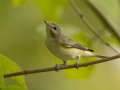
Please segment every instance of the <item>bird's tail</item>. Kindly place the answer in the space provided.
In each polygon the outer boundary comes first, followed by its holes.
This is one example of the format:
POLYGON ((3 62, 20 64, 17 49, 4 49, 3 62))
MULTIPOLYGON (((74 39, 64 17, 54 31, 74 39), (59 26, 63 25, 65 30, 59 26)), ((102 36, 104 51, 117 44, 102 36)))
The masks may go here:
POLYGON ((108 56, 99 55, 95 54, 96 55, 92 55, 95 57, 100 58, 108 58, 108 56))
POLYGON ((85 53, 81 56, 84 57, 91 57, 104 58, 108 58, 108 56, 100 55, 90 52, 86 51, 87 52, 83 52, 85 53))
POLYGON ((95 51, 91 49, 87 49, 88 51, 93 52, 95 51))

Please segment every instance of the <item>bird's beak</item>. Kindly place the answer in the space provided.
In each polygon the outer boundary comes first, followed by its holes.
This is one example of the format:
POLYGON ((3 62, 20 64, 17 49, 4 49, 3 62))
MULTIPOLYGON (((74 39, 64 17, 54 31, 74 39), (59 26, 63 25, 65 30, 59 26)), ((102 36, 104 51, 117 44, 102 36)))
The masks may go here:
POLYGON ((47 25, 48 25, 48 21, 44 20, 43 22, 47 25))
POLYGON ((48 21, 44 20, 44 24, 45 23, 47 27, 50 27, 50 23, 48 21))
POLYGON ((45 23, 47 28, 49 28, 49 30, 53 30, 50 28, 52 28, 51 25, 48 21, 44 20, 44 24, 45 23))

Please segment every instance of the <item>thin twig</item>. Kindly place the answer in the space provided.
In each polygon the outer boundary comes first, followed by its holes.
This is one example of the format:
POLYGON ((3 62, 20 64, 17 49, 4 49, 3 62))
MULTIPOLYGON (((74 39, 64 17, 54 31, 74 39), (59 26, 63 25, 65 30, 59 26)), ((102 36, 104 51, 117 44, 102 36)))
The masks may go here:
POLYGON ((94 27, 90 24, 88 20, 85 16, 86 15, 82 15, 84 14, 80 12, 77 6, 73 0, 69 0, 70 5, 72 8, 80 18, 83 22, 89 29, 87 30, 90 30, 101 42, 110 48, 117 53, 119 53, 115 48, 111 46, 112 45, 107 42, 96 32, 94 27))
POLYGON ((89 1, 88 3, 92 6, 92 7, 99 15, 105 23, 106 25, 110 27, 110 29, 107 29, 108 31, 114 35, 119 42, 120 42, 120 34, 118 33, 116 28, 105 18, 104 14, 100 13, 98 8, 96 7, 89 1))
POLYGON ((40 69, 26 70, 13 73, 10 73, 3 76, 6 78, 13 77, 22 75, 26 75, 36 73, 48 72, 52 71, 56 71, 68 69, 77 68, 87 67, 88 66, 97 64, 109 61, 114 60, 118 58, 120 58, 120 54, 116 55, 111 57, 105 58, 95 61, 85 63, 81 64, 79 64, 75 65, 77 64, 67 65, 63 66, 65 65, 60 65, 60 66, 56 68, 55 66, 53 67, 44 68, 40 69))

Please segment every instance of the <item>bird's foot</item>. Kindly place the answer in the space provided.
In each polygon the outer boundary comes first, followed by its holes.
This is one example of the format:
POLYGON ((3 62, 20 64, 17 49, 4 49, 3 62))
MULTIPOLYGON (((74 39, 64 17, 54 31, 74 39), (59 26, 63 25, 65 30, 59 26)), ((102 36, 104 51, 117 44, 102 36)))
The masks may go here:
POLYGON ((60 66, 61 65, 57 64, 55 66, 55 71, 59 71, 60 66))
POLYGON ((56 64, 55 67, 55 71, 59 71, 62 66, 66 66, 66 64, 56 64))
POLYGON ((79 69, 79 63, 76 63, 75 66, 76 69, 79 69))

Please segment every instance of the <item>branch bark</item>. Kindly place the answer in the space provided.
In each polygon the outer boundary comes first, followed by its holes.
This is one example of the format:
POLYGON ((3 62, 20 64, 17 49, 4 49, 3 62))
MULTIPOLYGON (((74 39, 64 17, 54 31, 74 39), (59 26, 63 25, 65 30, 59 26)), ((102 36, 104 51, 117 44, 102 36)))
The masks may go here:
POLYGON ((44 68, 40 69, 42 68, 38 69, 27 70, 15 72, 4 75, 5 78, 15 77, 16 76, 25 75, 37 73, 48 72, 53 71, 66 70, 64 69, 78 68, 87 67, 88 66, 97 64, 102 63, 109 61, 114 60, 118 58, 120 58, 120 54, 110 57, 101 59, 94 61, 81 64, 75 65, 77 64, 67 65, 66 66, 60 65, 58 69, 58 66, 57 69, 54 65, 54 67, 51 67, 44 68))

